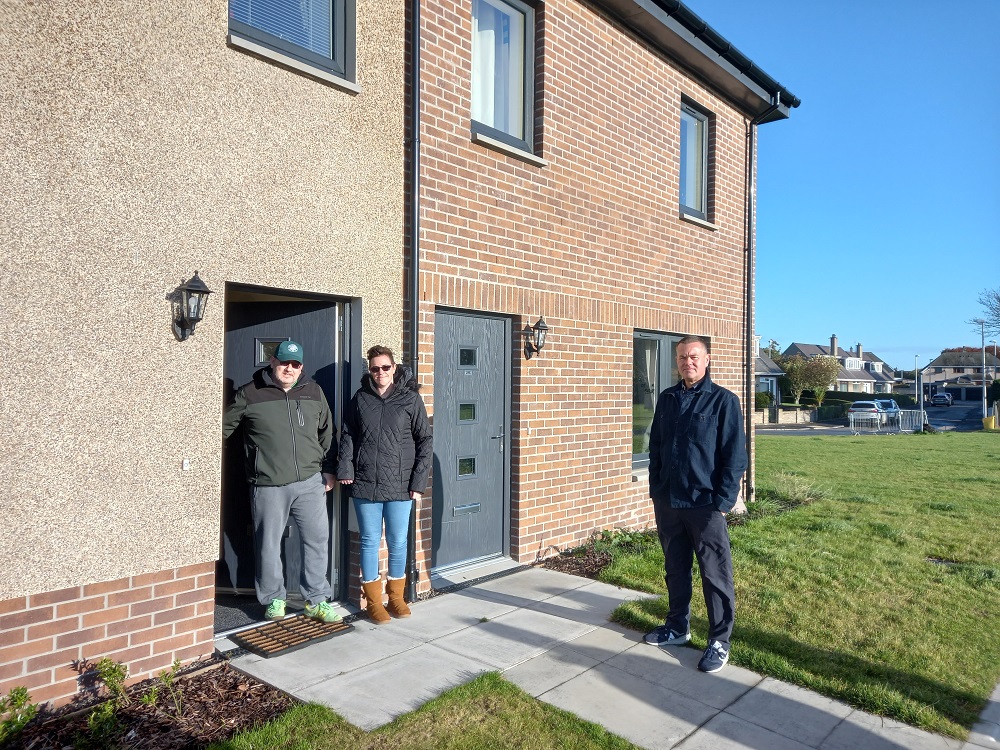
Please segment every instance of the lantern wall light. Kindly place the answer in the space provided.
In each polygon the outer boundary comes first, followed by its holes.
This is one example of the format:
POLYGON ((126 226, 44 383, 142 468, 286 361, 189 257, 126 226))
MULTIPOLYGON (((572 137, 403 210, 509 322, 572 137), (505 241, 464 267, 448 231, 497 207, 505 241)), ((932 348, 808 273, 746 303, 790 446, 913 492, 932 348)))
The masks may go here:
POLYGON ((541 316, 534 326, 528 327, 526 324, 523 334, 525 341, 524 347, 526 359, 530 359, 535 354, 539 353, 545 344, 547 335, 550 329, 544 320, 544 316, 541 316))
POLYGON ((181 284, 168 298, 172 301, 173 323, 173 328, 176 338, 181 341, 185 340, 194 333, 196 325, 203 320, 208 297, 212 292, 199 276, 197 269, 192 278, 187 282, 181 284))

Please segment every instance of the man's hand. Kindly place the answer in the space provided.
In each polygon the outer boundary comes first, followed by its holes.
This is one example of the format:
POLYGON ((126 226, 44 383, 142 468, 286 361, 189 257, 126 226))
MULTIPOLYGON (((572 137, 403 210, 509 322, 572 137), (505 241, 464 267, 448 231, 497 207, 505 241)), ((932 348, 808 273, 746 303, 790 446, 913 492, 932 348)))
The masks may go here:
POLYGON ((328 491, 332 490, 336 483, 336 479, 335 475, 331 473, 323 472, 322 474, 324 485, 325 491, 328 491))

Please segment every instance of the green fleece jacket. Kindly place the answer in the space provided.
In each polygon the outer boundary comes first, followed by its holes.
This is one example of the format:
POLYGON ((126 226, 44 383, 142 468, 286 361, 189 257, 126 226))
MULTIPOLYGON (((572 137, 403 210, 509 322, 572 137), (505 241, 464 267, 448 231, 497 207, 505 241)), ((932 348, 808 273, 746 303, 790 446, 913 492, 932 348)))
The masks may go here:
POLYGON ((246 456, 246 473, 249 484, 264 486, 281 486, 306 479, 318 472, 335 473, 336 451, 331 454, 334 432, 330 408, 323 392, 317 384, 304 376, 287 392, 274 382, 269 367, 254 372, 253 380, 239 388, 234 401, 224 415, 223 434, 227 439, 242 423, 246 456))

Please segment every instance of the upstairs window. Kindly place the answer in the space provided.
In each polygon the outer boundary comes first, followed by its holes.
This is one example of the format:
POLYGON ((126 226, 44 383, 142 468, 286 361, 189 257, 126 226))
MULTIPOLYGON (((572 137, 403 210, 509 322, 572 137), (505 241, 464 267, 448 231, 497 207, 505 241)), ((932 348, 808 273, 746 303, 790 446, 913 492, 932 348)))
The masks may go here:
POLYGON ((534 35, 535 14, 532 7, 518 0, 473 0, 472 81, 472 133, 487 136, 529 153, 533 151, 532 123, 533 119, 534 35))
POLYGON ((682 102, 681 109, 680 134, 680 210, 682 214, 708 221, 708 160, 709 116, 688 104, 682 102))
POLYGON ((354 81, 355 7, 354 0, 229 0, 229 23, 230 39, 233 44, 320 77, 354 81))

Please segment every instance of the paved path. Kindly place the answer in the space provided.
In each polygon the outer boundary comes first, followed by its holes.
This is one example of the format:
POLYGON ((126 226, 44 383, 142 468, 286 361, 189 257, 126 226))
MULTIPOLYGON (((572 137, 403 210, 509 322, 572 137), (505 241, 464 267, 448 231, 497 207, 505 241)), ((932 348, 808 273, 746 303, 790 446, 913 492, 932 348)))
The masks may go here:
POLYGON ((536 567, 485 580, 413 605, 413 617, 377 627, 359 618, 354 632, 270 660, 247 654, 235 658, 232 665, 303 700, 324 703, 353 724, 369 731, 413 710, 429 700, 488 671, 497 671, 535 697, 594 722, 648 750, 733 750, 891 750, 1000 749, 1000 689, 967 744, 862 712, 818 694, 730 665, 717 674, 705 675, 695 668, 701 652, 684 646, 663 650, 643 644, 641 635, 608 622, 609 613, 621 602, 644 594, 536 567))

